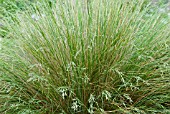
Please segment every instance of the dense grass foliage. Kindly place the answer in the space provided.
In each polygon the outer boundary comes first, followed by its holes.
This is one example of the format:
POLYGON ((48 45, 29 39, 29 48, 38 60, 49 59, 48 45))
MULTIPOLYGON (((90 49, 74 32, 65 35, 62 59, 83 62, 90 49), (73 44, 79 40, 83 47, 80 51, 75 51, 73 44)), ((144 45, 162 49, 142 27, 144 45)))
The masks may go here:
MULTIPOLYGON (((33 7, 31 6, 35 3, 41 2, 40 3, 44 1, 45 0, 0 0, 0 29, 1 27, 0 32, 0 37, 10 38, 9 37, 9 35, 10 33, 8 29, 5 24, 3 24, 1 20, 8 18, 14 18, 17 16, 14 14, 27 10, 28 7, 33 7)), ((46 0, 46 4, 47 3, 52 6, 52 4, 56 3, 55 2, 55 0, 46 0)))
POLYGON ((11 34, 10 37, 16 41, 2 49, 0 55, 0 112, 10 114, 21 113, 30 114, 73 114, 77 113, 84 114, 88 113, 93 114, 105 113, 112 114, 116 113, 121 114, 139 113, 143 114, 148 113, 170 113, 170 24, 168 19, 165 23, 161 15, 155 8, 148 18, 148 13, 151 9, 150 4, 146 4, 143 0, 133 0, 129 3, 122 0, 100 0, 82 1, 78 0, 73 2, 66 0, 57 0, 56 5, 50 5, 45 2, 39 3, 33 7, 29 7, 27 11, 18 13, 15 19, 10 18, 3 20, 11 34))

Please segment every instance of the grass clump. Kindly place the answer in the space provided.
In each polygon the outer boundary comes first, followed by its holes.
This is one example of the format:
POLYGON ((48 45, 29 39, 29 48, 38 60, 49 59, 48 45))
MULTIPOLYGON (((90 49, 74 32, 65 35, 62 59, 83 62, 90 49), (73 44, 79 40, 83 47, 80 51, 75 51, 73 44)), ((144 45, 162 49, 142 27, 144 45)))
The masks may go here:
POLYGON ((72 2, 65 0, 57 0, 57 2, 52 6, 44 2, 35 4, 35 5, 22 13, 18 13, 16 19, 3 20, 11 33, 11 37, 15 39, 15 43, 7 47, 7 51, 1 50, 0 59, 0 113, 39 113, 43 114, 47 113, 51 114, 66 113, 64 114, 85 113, 95 114, 102 113, 170 113, 170 58, 170 37, 169 19, 166 23, 162 23, 162 15, 155 9, 154 13, 150 14, 150 17, 146 16, 150 9, 150 5, 146 5, 143 0, 138 1, 134 0, 130 2, 125 2, 122 0, 100 0, 82 1, 76 0, 72 2))

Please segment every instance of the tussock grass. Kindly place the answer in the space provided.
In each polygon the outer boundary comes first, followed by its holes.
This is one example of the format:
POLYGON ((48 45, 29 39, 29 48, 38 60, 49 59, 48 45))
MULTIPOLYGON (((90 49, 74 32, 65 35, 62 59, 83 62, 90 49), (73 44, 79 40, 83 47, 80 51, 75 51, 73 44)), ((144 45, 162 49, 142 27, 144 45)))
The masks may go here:
POLYGON ((162 24, 162 16, 156 9, 151 13, 149 19, 146 15, 149 11, 151 7, 142 0, 127 2, 120 0, 98 0, 69 2, 65 0, 57 0, 57 2, 52 6, 44 2, 36 4, 28 10, 22 13, 18 13, 15 19, 10 18, 4 21, 11 33, 11 37, 15 39, 15 43, 7 48, 8 50, 0 54, 0 109, 1 113, 46 113, 53 114, 64 113, 68 114, 75 113, 96 113, 169 113, 170 111, 170 50, 170 33, 169 22, 162 24))

